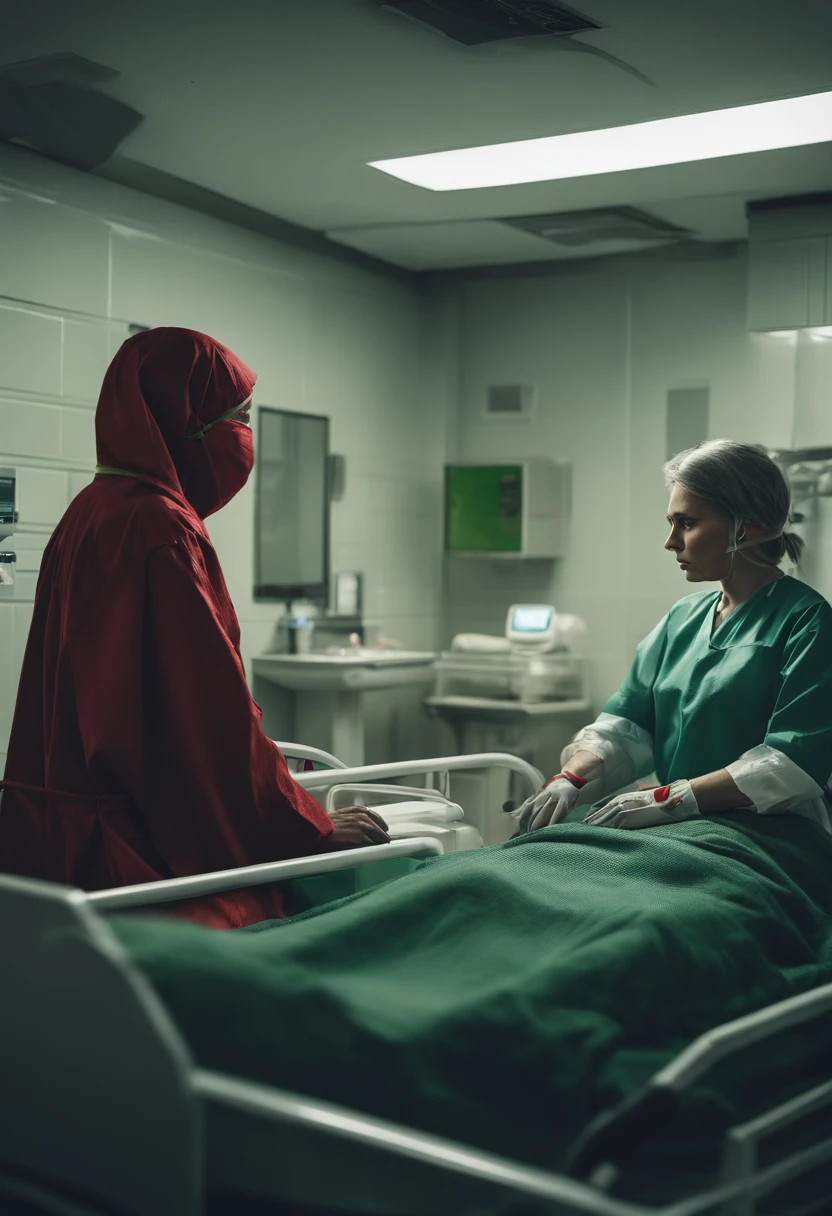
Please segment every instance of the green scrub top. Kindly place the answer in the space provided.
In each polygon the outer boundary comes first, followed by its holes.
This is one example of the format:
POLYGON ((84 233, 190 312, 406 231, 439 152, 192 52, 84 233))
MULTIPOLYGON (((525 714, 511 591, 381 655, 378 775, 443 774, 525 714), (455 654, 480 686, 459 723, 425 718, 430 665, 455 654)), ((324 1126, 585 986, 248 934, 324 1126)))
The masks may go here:
POLYGON ((802 582, 786 575, 756 591, 713 629, 719 591, 699 592, 678 601, 638 647, 633 665, 617 692, 604 704, 604 711, 630 720, 652 735, 655 771, 662 785, 677 779, 691 779, 725 767, 743 753, 763 743, 782 752, 826 790, 832 770, 832 607, 820 594, 802 582))

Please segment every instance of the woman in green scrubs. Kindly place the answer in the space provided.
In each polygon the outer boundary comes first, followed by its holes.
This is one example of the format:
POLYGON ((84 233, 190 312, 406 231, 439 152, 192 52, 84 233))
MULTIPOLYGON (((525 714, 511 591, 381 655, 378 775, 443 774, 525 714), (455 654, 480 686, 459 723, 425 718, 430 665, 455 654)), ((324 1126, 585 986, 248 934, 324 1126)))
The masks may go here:
POLYGON ((820 594, 778 568, 785 555, 796 565, 804 542, 787 528, 791 520, 789 486, 779 466, 759 447, 726 440, 712 440, 677 455, 665 467, 671 532, 665 544, 689 583, 720 582, 720 590, 698 591, 678 601, 639 646, 631 670, 596 721, 575 736, 560 758, 567 767, 515 813, 523 831, 562 821, 582 796, 612 792, 655 772, 659 786, 604 798, 583 822, 609 827, 636 828, 742 808, 806 816, 832 831, 826 798, 832 770, 832 608, 820 594))

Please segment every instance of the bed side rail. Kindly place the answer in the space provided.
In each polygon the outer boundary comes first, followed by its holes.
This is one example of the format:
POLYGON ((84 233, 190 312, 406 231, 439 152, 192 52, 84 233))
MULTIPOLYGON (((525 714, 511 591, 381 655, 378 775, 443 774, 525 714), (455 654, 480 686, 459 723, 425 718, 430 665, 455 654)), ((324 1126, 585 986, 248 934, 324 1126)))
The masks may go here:
POLYGON ((286 759, 302 759, 320 763, 332 769, 346 769, 348 766, 333 755, 321 749, 305 745, 282 741, 272 740, 286 759))
POLYGON ((449 798, 449 774, 453 772, 494 767, 506 768, 526 779, 531 792, 537 792, 545 784, 543 774, 528 762, 508 753, 481 753, 466 755, 412 760, 342 769, 293 774, 295 780, 310 792, 325 791, 344 782, 354 783, 425 774, 426 788, 437 790, 444 798, 449 798))
MULTIPOLYGON (((774 1034, 832 1012, 832 984, 826 984, 708 1030, 651 1078, 647 1085, 592 1121, 572 1146, 566 1169, 570 1177, 592 1180, 595 1185, 610 1186, 636 1148, 643 1144, 657 1127, 665 1125, 674 1115, 681 1094, 705 1073, 727 1057, 774 1034)), ((832 1146, 820 1144, 757 1172, 757 1146, 764 1136, 781 1130, 812 1112, 832 1103, 832 1082, 811 1089, 750 1122, 730 1129, 726 1134, 723 1155, 723 1180, 728 1187, 748 1188, 749 1202, 741 1210, 744 1216, 751 1216, 756 1211, 752 1200, 778 1188, 784 1181, 815 1168, 819 1151, 821 1160, 832 1160, 832 1146)), ((708 1205, 705 1195, 678 1208, 680 1214, 711 1211, 717 1200, 708 1205)))
POLYGON ((397 858, 415 858, 441 854, 443 848, 437 838, 414 836, 389 843, 231 869, 87 893, 85 899, 98 911, 104 913, 216 894, 225 891, 308 877, 397 858))
POLYGON ((594 1191, 584 1184, 445 1139, 331 1104, 200 1068, 192 1074, 192 1085, 205 1105, 209 1188, 253 1193, 279 1200, 340 1210, 345 1195, 355 1196, 357 1210, 366 1210, 359 1197, 372 1197, 372 1209, 394 1216, 457 1216, 461 1213, 482 1212, 494 1216, 521 1210, 540 1216, 645 1216, 645 1210, 594 1191), (326 1170, 309 1171, 309 1160, 326 1160, 326 1170))

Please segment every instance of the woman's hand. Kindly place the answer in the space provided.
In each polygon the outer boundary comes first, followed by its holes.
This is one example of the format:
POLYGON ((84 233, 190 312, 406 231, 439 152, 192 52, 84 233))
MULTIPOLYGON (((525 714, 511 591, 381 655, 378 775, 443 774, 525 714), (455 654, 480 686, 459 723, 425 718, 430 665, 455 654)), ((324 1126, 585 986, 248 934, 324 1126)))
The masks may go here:
POLYGON ((388 826, 381 816, 368 808, 360 806, 352 806, 333 811, 329 813, 334 826, 333 832, 321 842, 320 849, 326 852, 362 847, 390 842, 390 838, 387 831, 388 826))
POLYGON ((573 774, 560 773, 551 778, 538 794, 532 796, 511 814, 518 824, 518 830, 522 833, 558 823, 566 817, 577 801, 585 781, 573 774))
POLYGON ((667 786, 629 792, 603 799, 592 807, 592 813, 583 820, 585 824, 615 828, 633 829, 670 823, 698 816, 700 811, 689 781, 679 780, 667 786))

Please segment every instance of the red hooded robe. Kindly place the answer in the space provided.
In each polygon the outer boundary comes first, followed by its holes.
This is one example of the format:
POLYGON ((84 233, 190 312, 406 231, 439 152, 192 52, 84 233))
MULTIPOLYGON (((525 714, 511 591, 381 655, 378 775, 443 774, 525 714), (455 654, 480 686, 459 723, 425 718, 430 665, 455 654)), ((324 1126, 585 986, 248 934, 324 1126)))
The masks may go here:
MULTIPOLYGON (((0 811, 0 870, 95 890, 309 854, 332 830, 331 821, 315 800, 293 781, 281 752, 260 730, 261 712, 248 690, 239 648, 240 630, 218 560, 202 522, 243 486, 252 467, 251 432, 242 420, 222 420, 195 439, 187 439, 250 397, 256 377, 230 350, 203 334, 176 327, 144 332, 124 342, 105 375, 96 415, 98 464, 138 475, 101 474, 72 501, 44 551, 11 732, 0 811)), ((279 889, 269 886, 169 906, 169 910, 217 927, 236 927, 283 914, 279 889)))

